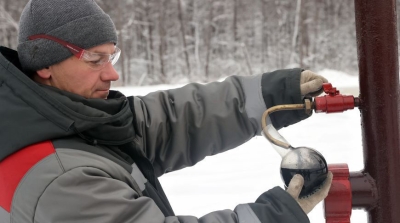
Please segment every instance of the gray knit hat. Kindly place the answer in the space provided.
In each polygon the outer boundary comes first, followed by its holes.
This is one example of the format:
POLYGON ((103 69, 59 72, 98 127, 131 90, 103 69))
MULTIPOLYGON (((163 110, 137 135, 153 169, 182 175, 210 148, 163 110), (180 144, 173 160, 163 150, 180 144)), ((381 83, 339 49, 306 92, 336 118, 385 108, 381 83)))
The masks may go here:
POLYGON ((85 49, 97 46, 106 43, 112 43, 117 44, 117 36, 114 24, 109 16, 92 0, 30 0, 25 7, 21 15, 18 42, 19 42, 18 49, 19 58, 24 71, 36 71, 60 62, 68 58, 73 55, 68 49, 56 42, 45 39, 28 40, 28 37, 37 34, 45 34, 53 36, 85 49))

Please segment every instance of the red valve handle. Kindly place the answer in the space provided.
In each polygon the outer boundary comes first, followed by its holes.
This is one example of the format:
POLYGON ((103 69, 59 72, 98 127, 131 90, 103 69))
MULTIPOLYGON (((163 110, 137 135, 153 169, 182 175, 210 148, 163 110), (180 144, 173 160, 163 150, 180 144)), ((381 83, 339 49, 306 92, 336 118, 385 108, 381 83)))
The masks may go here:
POLYGON ((337 88, 332 87, 331 83, 323 83, 323 91, 327 94, 331 96, 339 95, 339 90, 335 89, 337 88))
POLYGON ((351 185, 349 179, 350 174, 347 164, 331 164, 327 167, 333 174, 333 179, 329 193, 327 197, 324 202, 324 206, 325 212, 326 223, 350 223, 350 219, 352 211, 352 194, 351 185))

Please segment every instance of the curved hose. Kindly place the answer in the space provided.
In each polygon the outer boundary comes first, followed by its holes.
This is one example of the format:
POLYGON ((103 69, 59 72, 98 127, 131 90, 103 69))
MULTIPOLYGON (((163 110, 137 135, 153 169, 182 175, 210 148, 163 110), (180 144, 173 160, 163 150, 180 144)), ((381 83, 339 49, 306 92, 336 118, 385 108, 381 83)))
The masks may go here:
POLYGON ((268 132, 267 126, 267 117, 271 114, 276 111, 287 110, 295 110, 306 109, 307 113, 307 109, 311 109, 312 108, 307 108, 306 102, 305 104, 301 104, 283 105, 278 105, 270 108, 266 110, 263 114, 261 122, 262 122, 262 130, 264 134, 265 137, 272 143, 278 146, 282 147, 286 149, 292 148, 293 147, 289 144, 276 139, 268 132))

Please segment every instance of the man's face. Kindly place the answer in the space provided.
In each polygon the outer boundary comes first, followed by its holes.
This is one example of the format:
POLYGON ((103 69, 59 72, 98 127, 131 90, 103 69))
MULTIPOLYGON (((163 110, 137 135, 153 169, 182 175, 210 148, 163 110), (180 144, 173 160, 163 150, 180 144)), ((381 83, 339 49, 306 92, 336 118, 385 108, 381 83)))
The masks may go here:
MULTIPOLYGON (((48 79, 41 81, 45 84, 70 92, 80 95, 86 98, 97 98, 106 99, 109 93, 111 82, 118 80, 119 76, 111 63, 107 63, 101 70, 95 70, 91 68, 87 61, 79 60, 77 57, 73 56, 59 63, 51 66, 48 69, 50 75, 48 79)), ((108 43, 88 49, 91 52, 113 54, 115 50, 115 47, 113 43, 108 43)))

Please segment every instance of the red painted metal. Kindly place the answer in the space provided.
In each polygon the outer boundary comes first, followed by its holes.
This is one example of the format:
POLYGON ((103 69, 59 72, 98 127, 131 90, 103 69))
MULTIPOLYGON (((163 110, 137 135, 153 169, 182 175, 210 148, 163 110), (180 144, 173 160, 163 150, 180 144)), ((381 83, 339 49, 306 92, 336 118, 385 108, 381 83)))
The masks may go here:
POLYGON ((368 211, 368 218, 370 223, 395 223, 400 222, 400 135, 399 116, 400 112, 399 105, 399 75, 398 58, 396 0, 355 0, 355 11, 356 31, 360 84, 360 98, 362 102, 361 111, 365 168, 364 172, 369 174, 375 180, 377 197, 376 202, 368 211))
POLYGON ((351 185, 352 193, 352 203, 353 209, 358 209, 356 208, 370 210, 376 207, 377 203, 377 190, 375 181, 368 173, 362 172, 352 172, 351 171, 349 180, 351 185))
POLYGON ((322 96, 314 98, 314 109, 316 113, 320 113, 323 112, 328 113, 341 112, 345 111, 349 109, 354 109, 355 105, 357 106, 359 104, 354 102, 359 99, 356 99, 352 96, 341 95, 340 92, 329 83, 324 83, 323 85, 323 89, 324 91, 327 95, 322 96))
POLYGON ((333 173, 333 179, 329 193, 327 197, 324 202, 326 223, 350 223, 350 219, 352 208, 352 194, 351 187, 349 179, 349 170, 347 164, 332 164, 328 165, 328 169, 333 173))

